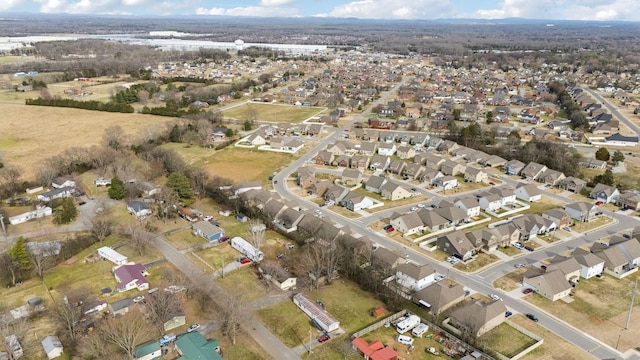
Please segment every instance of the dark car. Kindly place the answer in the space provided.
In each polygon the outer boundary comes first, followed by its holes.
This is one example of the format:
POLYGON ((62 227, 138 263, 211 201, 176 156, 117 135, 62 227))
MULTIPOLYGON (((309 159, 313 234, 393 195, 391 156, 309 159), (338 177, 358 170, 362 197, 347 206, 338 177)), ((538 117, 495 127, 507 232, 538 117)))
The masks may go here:
POLYGON ((526 317, 529 319, 535 322, 538 322, 539 320, 534 314, 528 313, 527 312, 526 317))
POLYGON ((505 314, 505 318, 506 318, 510 317, 513 313, 510 311, 506 311, 505 314))
POLYGON ((241 260, 240 263, 240 264, 244 265, 245 264, 251 263, 252 260, 247 258, 245 258, 241 260))
POLYGON ((227 236, 223 236, 225 237, 220 238, 219 242, 225 242, 229 240, 229 237, 227 236))
POLYGON ((390 225, 385 225, 383 228, 385 231, 391 228, 393 226, 389 224, 390 225))
POLYGON ((529 288, 527 288, 523 290, 523 294, 529 294, 533 292, 533 289, 529 288))
POLYGON ((322 343, 327 341, 330 340, 330 336, 327 334, 325 333, 321 335, 318 338, 318 342, 322 343))
POLYGON ((79 206, 85 205, 87 203, 85 201, 81 201, 80 203, 79 201, 79 206))
POLYGON ((528 246, 528 245, 524 247, 524 248, 529 251, 533 251, 536 249, 531 246, 528 246))

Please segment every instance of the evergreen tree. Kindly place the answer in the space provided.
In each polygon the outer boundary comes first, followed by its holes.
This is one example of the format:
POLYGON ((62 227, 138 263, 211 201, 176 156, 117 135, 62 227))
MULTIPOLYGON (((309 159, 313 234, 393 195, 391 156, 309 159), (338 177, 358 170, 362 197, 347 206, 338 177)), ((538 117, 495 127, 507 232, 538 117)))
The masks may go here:
POLYGON ((194 193, 192 188, 188 179, 183 173, 174 172, 169 175, 167 179, 166 186, 174 190, 178 195, 181 200, 185 203, 189 202, 194 198, 194 193))
POLYGON ((485 116, 486 120, 486 124, 491 124, 493 121, 493 113, 492 111, 488 111, 485 116))
POLYGON ((611 159, 616 165, 620 162, 623 162, 625 159, 623 153, 618 150, 615 150, 611 158, 611 159))
POLYGON ((126 195, 126 189, 122 180, 121 181, 118 177, 114 177, 111 182, 110 189, 109 187, 108 193, 109 197, 116 200, 120 200, 124 198, 126 195))
POLYGON ((74 220, 77 216, 77 210, 73 202, 73 198, 65 198, 62 204, 62 209, 56 212, 53 221, 57 224, 67 224, 74 220))
POLYGON ((608 150, 604 147, 602 147, 598 149, 595 154, 595 158, 598 160, 604 161, 608 161, 610 159, 610 155, 608 150))
POLYGON ((25 239, 20 236, 14 244, 7 252, 11 259, 17 263, 20 270, 29 270, 32 266, 27 247, 25 239))

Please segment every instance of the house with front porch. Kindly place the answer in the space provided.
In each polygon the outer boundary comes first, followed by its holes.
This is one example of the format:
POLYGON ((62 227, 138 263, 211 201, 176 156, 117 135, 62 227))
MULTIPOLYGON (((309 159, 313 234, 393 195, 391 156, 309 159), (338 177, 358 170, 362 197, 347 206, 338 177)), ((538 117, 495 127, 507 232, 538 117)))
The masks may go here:
POLYGON ((403 214, 396 213, 394 212, 390 217, 390 224, 398 231, 406 235, 410 235, 415 234, 421 232, 424 228, 423 223, 419 215, 415 212, 411 212, 403 214))
POLYGON ((565 297, 568 297, 572 289, 572 285, 567 280, 564 274, 559 269, 544 272, 537 268, 529 267, 523 276, 523 286, 532 288, 537 293, 552 301, 555 301, 565 297))
POLYGON ((450 190, 458 186, 458 180, 455 176, 445 176, 439 177, 433 180, 432 185, 438 188, 439 189, 446 190, 450 190))
POLYGON ((445 176, 440 171, 427 168, 421 172, 419 179, 424 182, 428 184, 433 185, 433 183, 437 178, 445 176))
POLYGON ((515 192, 517 198, 529 202, 535 202, 541 200, 542 196, 542 192, 533 184, 524 184, 520 183, 516 188, 514 192, 515 192))
POLYGON ((359 170, 346 168, 342 172, 341 178, 342 182, 345 186, 354 186, 359 185, 362 181, 363 175, 359 170))
POLYGON ((492 212, 498 210, 502 205, 502 199, 499 195, 492 193, 484 192, 476 195, 480 206, 483 210, 492 212))
POLYGON ((464 261, 469 260, 473 255, 475 249, 473 245, 470 240, 466 237, 464 233, 460 231, 455 231, 444 235, 437 238, 436 243, 439 250, 443 251, 448 254, 456 257, 464 261))
POLYGON ((378 155, 374 155, 371 160, 369 165, 369 169, 375 171, 385 171, 389 166, 391 162, 391 158, 388 156, 378 155))
POLYGON ((370 208, 374 205, 374 201, 370 197, 362 195, 358 193, 350 191, 341 201, 340 204, 349 210, 355 212, 366 209, 370 208))
POLYGON ((565 175, 561 172, 551 169, 547 169, 541 174, 535 178, 535 180, 542 183, 549 184, 554 186, 558 184, 559 182, 565 178, 565 175))
POLYGON ((551 209, 544 211, 541 215, 543 219, 549 220, 556 224, 557 227, 560 228, 566 227, 572 225, 573 222, 570 216, 564 209, 560 208, 551 209))
POLYGON ((576 177, 566 177, 558 182, 557 186, 563 190, 570 191, 576 193, 580 193, 586 186, 586 181, 576 177))
POLYGON ((425 170, 425 167, 419 164, 413 163, 407 163, 400 174, 409 179, 414 180, 425 170))
POLYGON ((401 146, 397 148, 396 155, 401 159, 409 159, 413 158, 416 154, 416 152, 414 148, 409 146, 401 146))
POLYGON ((379 155, 386 156, 391 156, 395 154, 397 150, 395 144, 391 143, 380 143, 378 146, 377 151, 379 155))
POLYGON ((399 200, 411 197, 413 193, 399 184, 392 181, 386 181, 380 189, 381 196, 386 199, 393 201, 399 200))
POLYGON ((420 218, 422 222, 424 230, 431 232, 442 230, 448 228, 452 226, 451 222, 440 215, 433 210, 424 208, 416 212, 420 218))

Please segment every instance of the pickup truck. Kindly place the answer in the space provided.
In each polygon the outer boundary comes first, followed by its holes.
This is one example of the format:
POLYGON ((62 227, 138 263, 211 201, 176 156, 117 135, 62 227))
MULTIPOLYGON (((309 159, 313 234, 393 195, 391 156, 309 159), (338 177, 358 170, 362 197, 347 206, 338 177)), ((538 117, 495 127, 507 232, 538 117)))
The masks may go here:
POLYGON ((176 340, 176 335, 172 333, 165 335, 159 339, 159 342, 161 346, 166 346, 176 340))

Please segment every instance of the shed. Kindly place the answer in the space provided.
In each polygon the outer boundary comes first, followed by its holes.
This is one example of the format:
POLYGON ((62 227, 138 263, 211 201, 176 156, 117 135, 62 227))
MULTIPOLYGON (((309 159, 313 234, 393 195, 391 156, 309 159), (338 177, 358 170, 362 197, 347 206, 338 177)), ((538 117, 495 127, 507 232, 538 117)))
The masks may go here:
POLYGON ((63 346, 61 342, 57 336, 51 335, 44 338, 41 342, 41 344, 48 358, 49 359, 53 359, 58 357, 62 355, 63 351, 63 346))

